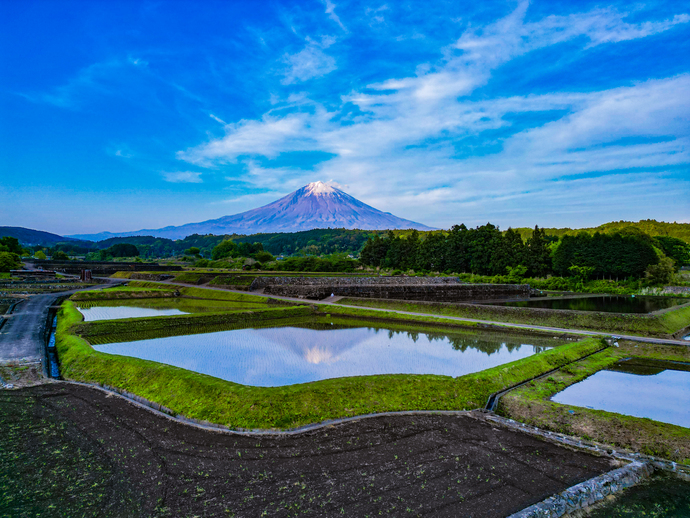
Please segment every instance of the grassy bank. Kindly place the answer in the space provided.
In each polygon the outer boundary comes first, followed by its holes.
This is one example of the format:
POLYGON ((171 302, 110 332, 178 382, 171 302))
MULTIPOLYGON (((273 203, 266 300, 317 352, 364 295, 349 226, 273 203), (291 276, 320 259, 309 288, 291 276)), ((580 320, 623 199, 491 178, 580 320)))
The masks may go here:
MULTIPOLYGON (((350 319, 356 319, 382 323, 389 325, 421 326, 430 325, 450 330, 455 329, 469 329, 490 331, 494 333, 509 333, 513 335, 520 335, 554 337, 555 333, 551 331, 543 331, 536 329, 529 329, 514 327, 509 324, 485 324, 424 315, 410 315, 393 312, 346 307, 331 305, 321 305, 317 304, 316 307, 320 314, 350 319)), ((559 335, 559 338, 566 338, 577 339, 578 335, 565 335, 559 335)))
POLYGON ((148 281, 131 281, 128 286, 133 288, 154 289, 172 289, 180 293, 182 297, 224 301, 241 302, 250 302, 266 304, 281 304, 288 305, 292 303, 270 298, 248 294, 228 292, 217 289, 210 289, 187 286, 180 286, 148 281))
POLYGON ((174 287, 167 289, 156 289, 120 287, 105 290, 91 291, 85 291, 74 294, 71 298, 72 300, 83 301, 113 300, 136 299, 163 298, 173 298, 176 296, 174 287))
POLYGON ((588 354, 602 347, 600 340, 592 339, 564 345, 525 359, 477 373, 457 378, 431 375, 393 375, 340 378, 290 386, 269 388, 245 386, 159 363, 95 352, 86 339, 77 335, 82 318, 71 302, 66 302, 60 310, 56 340, 63 376, 67 379, 111 385, 137 394, 188 417, 224 424, 236 428, 288 428, 335 418, 376 412, 410 410, 458 410, 482 407, 491 393, 588 354))
POLYGON ((595 312, 582 312, 533 308, 524 308, 470 304, 439 303, 418 301, 412 302, 372 299, 345 298, 340 300, 339 304, 414 312, 500 322, 525 324, 574 329, 596 330, 609 333, 632 334, 647 336, 666 337, 690 324, 690 305, 671 310, 660 314, 630 314, 595 312))
POLYGON ((173 285, 143 281, 132 281, 128 285, 105 290, 80 292, 70 296, 71 300, 80 302, 80 307, 85 307, 89 305, 130 305, 134 306, 141 305, 148 307, 163 306, 167 304, 184 305, 201 310, 228 310, 265 308, 277 306, 291 306, 296 304, 281 300, 209 289, 173 285))
POLYGON ((690 362, 690 347, 676 347, 635 343, 622 341, 619 348, 609 348, 586 359, 562 368, 554 374, 515 390, 502 397, 497 411, 502 415, 546 429, 614 445, 688 464, 690 464, 690 429, 661 422, 598 410, 555 403, 549 400, 555 394, 597 372, 611 366, 623 358, 636 358, 690 362))
MULTIPOLYGON (((248 322, 255 322, 272 321, 282 319, 290 319, 311 316, 313 312, 312 308, 307 306, 296 306, 292 307, 261 308, 248 311, 244 308, 240 310, 227 310, 220 312, 189 314, 150 318, 136 318, 83 322, 74 326, 73 331, 76 335, 96 339, 96 343, 110 343, 125 340, 141 339, 151 337, 160 337, 199 333, 222 329, 231 328, 239 324, 244 325, 248 322)), ((74 309, 73 301, 66 301, 65 306, 74 309)))
POLYGON ((183 312, 194 313, 200 313, 216 312, 225 310, 230 311, 260 309, 266 309, 278 306, 274 304, 257 302, 235 301, 225 301, 185 298, 186 297, 167 297, 141 298, 133 297, 135 298, 115 299, 105 299, 85 300, 69 298, 76 302, 79 308, 107 307, 130 307, 160 309, 178 309, 183 312))

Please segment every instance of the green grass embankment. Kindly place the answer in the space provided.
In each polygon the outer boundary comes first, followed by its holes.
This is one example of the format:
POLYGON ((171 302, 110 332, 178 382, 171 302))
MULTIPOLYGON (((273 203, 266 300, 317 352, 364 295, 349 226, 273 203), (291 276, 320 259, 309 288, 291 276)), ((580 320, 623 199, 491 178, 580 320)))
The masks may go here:
POLYGON ((82 308, 88 308, 96 306, 126 306, 169 309, 174 308, 184 312, 197 313, 268 309, 278 307, 288 307, 298 305, 294 303, 263 297, 191 287, 183 287, 158 283, 138 281, 132 281, 129 286, 93 292, 80 292, 71 296, 70 300, 78 302, 78 306, 82 308))
POLYGON ((690 305, 671 310, 660 314, 630 314, 595 312, 583 312, 534 308, 522 308, 499 306, 427 302, 419 301, 411 302, 376 299, 343 298, 337 304, 387 309, 465 318, 509 323, 528 324, 569 329, 581 329, 601 331, 608 333, 631 334, 646 336, 666 337, 690 324, 690 305))
POLYGON ((72 295, 71 299, 81 301, 112 300, 135 299, 162 298, 175 298, 175 287, 154 289, 148 288, 120 287, 101 290, 80 292, 72 295))
MULTIPOLYGON (((123 279, 130 279, 132 274, 138 272, 122 271, 118 271, 111 275, 110 274, 110 278, 123 279)), ((151 272, 139 272, 142 273, 153 273, 151 272)))
MULTIPOLYGON (((260 308, 247 311, 246 308, 229 310, 218 312, 177 315, 162 317, 152 317, 106 320, 80 323, 73 328, 74 333, 81 336, 95 338, 98 343, 108 343, 120 341, 125 337, 133 336, 160 337, 208 332, 214 330, 248 322, 260 322, 270 320, 299 318, 313 315, 313 308, 306 306, 294 306, 296 307, 260 308)), ((73 305, 72 301, 66 301, 66 306, 73 305)))
POLYGON ((162 288, 171 288, 179 292, 182 297, 196 298, 200 299, 226 301, 241 302, 250 302, 266 304, 272 304, 291 305, 291 302, 254 295, 249 294, 229 292, 217 289, 210 289, 197 287, 173 285, 148 281, 131 281, 128 286, 139 288, 151 289, 162 288))
POLYGON ((690 347, 643 344, 621 341, 619 348, 609 348, 581 361, 566 366, 545 378, 532 382, 505 395, 499 401, 498 414, 545 429, 585 438, 684 463, 690 465, 690 429, 666 423, 599 410, 555 403, 549 400, 555 394, 603 369, 608 368, 622 359, 627 358, 690 362, 690 347))
POLYGON ((324 314, 353 318, 366 319, 376 322, 427 323, 452 327, 471 328, 476 328, 480 326, 478 323, 453 320, 441 317, 412 315, 406 315, 389 311, 382 311, 362 309, 338 306, 337 305, 315 304, 316 308, 324 314))
POLYGON ((254 276, 232 275, 219 275, 209 282, 209 286, 230 287, 234 289, 247 290, 250 286, 256 277, 254 276))
MULTIPOLYGON (((389 375, 340 378, 282 387, 259 387, 245 386, 155 362, 101 353, 94 350, 86 339, 77 335, 82 316, 68 300, 59 312, 56 340, 62 375, 67 379, 115 386, 167 407, 182 415, 238 428, 286 429, 329 419, 377 412, 415 410, 460 410, 482 407, 490 394, 591 353, 602 347, 601 340, 590 339, 561 346, 528 358, 477 373, 456 378, 431 375, 389 375)), ((289 311, 303 308, 289 308, 281 311, 289 311)), ((245 314, 249 325, 251 316, 245 314)))

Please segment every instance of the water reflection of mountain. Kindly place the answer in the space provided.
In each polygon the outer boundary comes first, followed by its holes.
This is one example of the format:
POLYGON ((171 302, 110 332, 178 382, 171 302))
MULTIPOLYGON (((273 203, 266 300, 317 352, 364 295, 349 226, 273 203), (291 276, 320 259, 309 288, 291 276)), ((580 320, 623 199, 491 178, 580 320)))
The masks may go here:
POLYGON ((423 332, 386 329, 387 328, 349 326, 341 324, 317 323, 306 323, 293 326, 290 333, 281 332, 281 328, 265 328, 256 330, 263 338, 287 348, 310 363, 315 364, 335 362, 347 351, 367 340, 372 334, 386 333, 391 341, 397 335, 405 336, 416 344, 421 337, 425 337, 429 342, 439 341, 449 343, 454 350, 462 352, 472 349, 490 355, 497 353, 504 348, 509 352, 517 351, 524 345, 532 348, 536 354, 556 345, 554 341, 542 338, 526 337, 521 340, 511 335, 473 332, 463 333, 423 332))
POLYGON ((331 363, 335 361, 348 350, 358 345, 368 337, 368 330, 364 328, 350 328, 343 326, 325 326, 321 324, 308 324, 292 327, 289 333, 283 332, 283 328, 266 328, 256 329, 255 332, 264 339, 282 346, 292 351, 297 355, 312 364, 331 363))

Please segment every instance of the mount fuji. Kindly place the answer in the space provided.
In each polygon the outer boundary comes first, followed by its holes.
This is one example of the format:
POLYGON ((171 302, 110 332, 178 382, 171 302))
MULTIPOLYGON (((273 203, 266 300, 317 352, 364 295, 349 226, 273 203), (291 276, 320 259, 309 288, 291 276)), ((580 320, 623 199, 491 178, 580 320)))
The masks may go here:
POLYGON ((192 234, 246 234, 302 231, 317 228, 338 228, 371 230, 402 229, 433 230, 433 228, 380 211, 360 201, 341 190, 317 180, 270 204, 238 214, 197 223, 120 233, 103 232, 98 234, 76 235, 70 237, 98 241, 114 237, 142 236, 147 235, 172 239, 180 239, 192 234))

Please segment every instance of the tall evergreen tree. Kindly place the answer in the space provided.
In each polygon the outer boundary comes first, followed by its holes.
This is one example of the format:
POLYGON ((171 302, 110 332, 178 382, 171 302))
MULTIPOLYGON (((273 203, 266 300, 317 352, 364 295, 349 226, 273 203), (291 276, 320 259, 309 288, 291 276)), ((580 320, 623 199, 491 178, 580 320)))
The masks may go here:
POLYGON ((530 238, 527 240, 525 254, 526 258, 525 265, 528 269, 528 275, 539 277, 543 277, 552 271, 552 261, 550 256, 551 252, 545 231, 536 226, 530 238))
POLYGON ((446 241, 445 266, 445 270, 449 272, 463 273, 469 271, 469 257, 467 244, 469 232, 465 224, 452 226, 446 241))
POLYGON ((509 228, 503 236, 503 272, 504 274, 507 267, 514 267, 520 265, 525 265, 527 259, 526 254, 526 247, 520 234, 511 228, 509 228))
POLYGON ((474 273, 485 275, 505 274, 505 263, 503 259, 502 240, 502 235, 498 227, 488 223, 470 231, 468 237, 468 249, 470 253, 470 270, 474 273))

